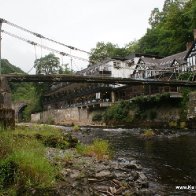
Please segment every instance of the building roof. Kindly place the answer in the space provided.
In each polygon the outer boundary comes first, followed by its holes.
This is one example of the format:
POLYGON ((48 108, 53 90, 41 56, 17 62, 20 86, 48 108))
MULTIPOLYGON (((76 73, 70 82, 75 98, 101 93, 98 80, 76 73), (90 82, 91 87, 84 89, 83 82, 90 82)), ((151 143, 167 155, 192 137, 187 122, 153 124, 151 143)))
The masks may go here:
POLYGON ((185 64, 187 63, 186 60, 194 47, 195 47, 196 41, 196 39, 192 44, 191 48, 187 51, 187 50, 176 54, 165 57, 161 57, 156 55, 147 54, 137 53, 133 53, 129 55, 124 58, 117 57, 109 58, 97 64, 92 65, 88 67, 87 68, 77 72, 76 74, 82 74, 87 73, 88 75, 88 71, 90 74, 93 70, 93 75, 94 73, 93 69, 94 70, 102 65, 107 65, 108 62, 116 60, 117 61, 124 61, 128 62, 132 60, 134 64, 134 58, 137 57, 139 58, 138 62, 135 62, 135 64, 139 64, 138 63, 147 65, 148 67, 152 67, 155 69, 162 69, 167 68, 173 65, 174 62, 178 62, 180 64, 185 64))
POLYGON ((175 59, 178 63, 182 64, 186 63, 185 59, 187 52, 188 51, 184 51, 173 55, 168 56, 159 60, 159 65, 162 66, 167 67, 171 65, 174 61, 175 59))

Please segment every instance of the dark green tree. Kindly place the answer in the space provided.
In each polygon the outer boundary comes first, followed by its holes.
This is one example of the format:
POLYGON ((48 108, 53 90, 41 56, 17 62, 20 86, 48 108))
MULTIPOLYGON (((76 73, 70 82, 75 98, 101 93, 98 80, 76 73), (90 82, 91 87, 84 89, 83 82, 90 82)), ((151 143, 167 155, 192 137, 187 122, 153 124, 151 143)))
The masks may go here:
POLYGON ((62 67, 61 69, 59 58, 54 55, 55 54, 49 53, 51 54, 47 55, 46 56, 39 59, 36 59, 34 63, 34 66, 36 70, 36 74, 42 74, 46 75, 53 74, 57 74, 62 71, 62 67))
POLYGON ((164 7, 163 5, 163 10, 159 12, 157 9, 153 10, 149 21, 151 24, 151 28, 147 30, 147 33, 139 40, 138 47, 138 52, 144 53, 155 54, 162 56, 166 56, 186 50, 186 43, 192 41, 193 41, 193 29, 196 28, 195 24, 196 12, 196 0, 165 0, 164 7))
POLYGON ((122 48, 118 47, 118 45, 110 43, 110 42, 105 43, 103 42, 99 42, 96 44, 96 48, 91 49, 91 54, 89 58, 91 64, 95 64, 104 60, 108 58, 117 57, 124 57, 129 54, 125 47, 122 48))
POLYGON ((150 24, 152 28, 156 27, 160 22, 162 18, 162 12, 160 12, 158 8, 154 8, 151 13, 151 15, 149 19, 149 24, 150 24))

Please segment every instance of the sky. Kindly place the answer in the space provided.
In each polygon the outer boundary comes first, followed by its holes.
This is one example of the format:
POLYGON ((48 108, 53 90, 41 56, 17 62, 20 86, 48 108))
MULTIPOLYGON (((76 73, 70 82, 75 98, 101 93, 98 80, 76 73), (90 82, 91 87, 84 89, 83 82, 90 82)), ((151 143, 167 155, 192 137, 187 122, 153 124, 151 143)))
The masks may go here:
MULTIPOLYGON (((86 51, 90 51, 91 49, 96 47, 96 43, 101 41, 106 42, 111 42, 121 47, 130 42, 139 39, 144 35, 149 26, 148 21, 152 10, 156 7, 162 10, 164 0, 0 0, 0 17, 8 21, 57 41, 73 46, 86 51)), ((4 34, 2 34, 2 58, 6 58, 13 64, 19 67, 26 72, 35 73, 35 69, 32 69, 35 59, 42 57, 50 53, 50 52, 42 48, 34 47, 27 43, 4 34)), ((85 53, 74 51, 67 48, 59 46, 48 41, 39 39, 29 34, 7 24, 3 23, 2 29, 8 31, 26 39, 31 40, 40 44, 74 55, 88 59, 88 55, 85 53)), ((86 67, 89 63, 72 59, 72 68, 71 65, 71 59, 68 57, 64 57, 54 54, 59 57, 61 64, 69 63, 69 68, 76 70, 80 70, 86 67)))

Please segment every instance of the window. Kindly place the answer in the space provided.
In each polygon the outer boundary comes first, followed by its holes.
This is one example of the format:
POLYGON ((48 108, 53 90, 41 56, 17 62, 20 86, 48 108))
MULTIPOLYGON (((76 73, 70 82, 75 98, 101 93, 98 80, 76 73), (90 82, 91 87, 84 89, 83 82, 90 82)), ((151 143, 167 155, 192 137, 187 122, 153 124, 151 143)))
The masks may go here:
POLYGON ((113 61, 113 64, 114 68, 119 69, 121 64, 121 62, 117 61, 113 61))

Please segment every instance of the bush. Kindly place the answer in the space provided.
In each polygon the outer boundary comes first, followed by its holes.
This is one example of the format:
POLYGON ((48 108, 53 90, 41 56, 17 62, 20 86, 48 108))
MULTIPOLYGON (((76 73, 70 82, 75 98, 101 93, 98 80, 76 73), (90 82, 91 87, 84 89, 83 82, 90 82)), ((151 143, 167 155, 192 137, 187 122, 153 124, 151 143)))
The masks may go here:
POLYGON ((152 112, 151 110, 149 116, 150 120, 154 120, 157 116, 157 112, 153 110, 152 112))
POLYGON ((43 141, 44 145, 49 146, 47 147, 59 148, 64 149, 68 148, 69 144, 69 142, 68 142, 66 137, 63 136, 59 137, 55 135, 51 135, 47 137, 45 135, 45 137, 41 139, 43 141))
POLYGON ((144 137, 149 138, 154 136, 155 134, 153 130, 151 129, 147 129, 149 130, 145 130, 143 134, 144 137))
POLYGON ((77 148, 77 151, 81 154, 87 155, 90 156, 96 157, 96 159, 101 160, 106 159, 110 159, 112 155, 112 152, 110 148, 109 142, 105 140, 97 139, 90 145, 78 144, 76 148, 77 148))
POLYGON ((14 183, 15 173, 16 175, 17 169, 17 165, 14 161, 10 160, 6 160, 8 159, 1 161, 0 166, 0 189, 4 188, 8 188, 7 187, 14 183))
POLYGON ((78 125, 74 125, 72 128, 73 131, 79 131, 80 130, 80 126, 78 125))
POLYGON ((169 123, 169 127, 173 128, 177 128, 178 124, 177 126, 177 121, 170 121, 169 123))
POLYGON ((187 126, 186 122, 180 122, 179 125, 180 129, 185 129, 187 126))
POLYGON ((101 115, 103 114, 98 113, 96 114, 92 117, 92 121, 98 121, 98 122, 102 121, 103 116, 101 115))
POLYGON ((128 121, 129 113, 130 106, 131 106, 129 102, 125 101, 121 101, 121 102, 114 105, 107 109, 105 113, 104 114, 104 119, 106 122, 113 121, 117 123, 120 122, 124 123, 128 121))

